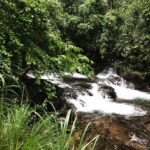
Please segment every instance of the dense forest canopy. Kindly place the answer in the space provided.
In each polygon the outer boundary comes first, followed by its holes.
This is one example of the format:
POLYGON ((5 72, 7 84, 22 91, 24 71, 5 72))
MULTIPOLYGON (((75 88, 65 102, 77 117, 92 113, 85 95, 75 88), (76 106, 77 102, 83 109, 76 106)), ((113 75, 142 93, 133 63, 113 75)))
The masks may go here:
POLYGON ((1 27, 0 38, 1 54, 0 52, 1 62, 1 70, 6 71, 11 71, 15 73, 20 70, 24 70, 29 67, 32 69, 42 70, 51 69, 57 71, 63 70, 64 71, 74 71, 78 68, 82 72, 80 65, 82 64, 84 70, 88 70, 88 65, 85 64, 89 61, 86 57, 79 53, 81 49, 72 44, 70 41, 65 42, 61 37, 61 32, 58 27, 63 25, 65 21, 63 13, 63 9, 58 1, 54 0, 50 1, 31 1, 26 0, 8 1, 2 0, 0 3, 0 8, 1 6, 0 12, 1 16, 0 21, 1 27))
POLYGON ((37 1, 31 0, 2 0, 0 3, 0 23, 1 27, 0 38, 0 47, 1 51, 0 56, 1 60, 1 71, 12 71, 20 69, 24 70, 29 67, 38 69, 42 68, 45 69, 75 71, 83 72, 87 73, 89 69, 88 63, 92 60, 95 63, 91 66, 97 71, 109 66, 117 67, 126 70, 130 69, 140 71, 146 74, 150 72, 149 66, 150 62, 149 54, 150 50, 150 7, 149 9, 150 4, 149 0, 135 1, 128 0, 124 1, 114 0, 79 0, 75 1, 69 0, 41 0, 37 1))
POLYGON ((147 0, 139 1, 135 1, 125 0, 127 1, 110 0, 106 1, 102 0, 87 0, 83 1, 79 1, 66 3, 66 0, 61 2, 65 3, 64 7, 67 12, 69 16, 68 23, 66 30, 68 37, 78 46, 84 49, 84 53, 91 59, 95 62, 95 66, 99 72, 100 66, 111 66, 122 67, 128 69, 138 70, 144 72, 149 72, 149 54, 150 46, 149 48, 150 36, 149 30, 150 22, 150 2, 147 0))

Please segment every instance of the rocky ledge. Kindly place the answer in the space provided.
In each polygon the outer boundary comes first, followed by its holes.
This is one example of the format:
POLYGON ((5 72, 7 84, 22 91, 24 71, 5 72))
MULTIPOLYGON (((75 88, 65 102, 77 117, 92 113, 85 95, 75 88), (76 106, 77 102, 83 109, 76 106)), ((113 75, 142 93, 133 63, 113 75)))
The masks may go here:
POLYGON ((88 141, 97 135, 100 135, 96 145, 95 150, 149 150, 150 148, 150 115, 146 115, 142 117, 125 117, 117 115, 108 115, 92 116, 85 114, 87 115, 84 115, 78 116, 78 125, 79 129, 75 132, 73 140, 73 142, 77 144, 77 140, 80 136, 84 129, 86 124, 91 121, 91 123, 90 127, 86 135, 85 141, 88 141))

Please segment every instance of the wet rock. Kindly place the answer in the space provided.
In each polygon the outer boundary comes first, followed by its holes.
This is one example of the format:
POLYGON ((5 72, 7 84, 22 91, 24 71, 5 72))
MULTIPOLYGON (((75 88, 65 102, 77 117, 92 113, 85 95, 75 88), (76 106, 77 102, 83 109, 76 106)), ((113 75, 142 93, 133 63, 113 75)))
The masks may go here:
POLYGON ((91 89, 92 86, 90 86, 92 85, 87 82, 77 82, 73 84, 73 86, 79 89, 86 90, 87 89, 91 89))
POLYGON ((122 78, 121 78, 118 76, 111 75, 108 77, 108 81, 116 85, 120 85, 122 82, 122 78))
POLYGON ((138 80, 143 81, 144 79, 144 75, 141 73, 137 71, 133 71, 129 70, 131 71, 125 72, 127 73, 123 75, 129 80, 131 80, 140 81, 138 80))
POLYGON ((99 149, 106 150, 148 150, 150 147, 149 148, 150 142, 150 138, 149 125, 150 117, 149 115, 142 117, 131 117, 127 118, 122 116, 114 115, 98 115, 96 117, 88 115, 85 117, 83 116, 78 118, 78 126, 83 129, 88 122, 91 122, 91 126, 88 132, 87 141, 93 137, 97 135, 101 135, 97 143, 95 150, 101 150, 99 149))
POLYGON ((78 96, 76 91, 72 89, 67 88, 65 89, 64 90, 64 97, 67 98, 71 98, 76 99, 77 97, 78 96))
POLYGON ((80 76, 82 77, 77 77, 69 75, 64 75, 63 77, 63 81, 67 83, 71 83, 80 82, 90 82, 91 83, 95 80, 92 80, 92 79, 85 76, 86 77, 82 76, 84 77, 80 76))
POLYGON ((120 73, 122 77, 129 81, 130 82, 132 82, 135 86, 135 88, 139 90, 144 91, 150 92, 150 87, 149 89, 150 85, 150 81, 149 78, 150 80, 150 75, 148 74, 143 74, 137 71, 133 70, 129 70, 123 73, 120 73))
POLYGON ((31 100, 31 103, 32 105, 37 104, 42 104, 40 103, 44 102, 45 98, 47 98, 47 96, 44 88, 45 84, 44 81, 42 81, 39 83, 36 82, 38 81, 34 78, 30 78, 29 76, 23 76, 21 79, 26 86, 28 94, 31 100))
POLYGON ((142 145, 133 141, 128 141, 126 144, 126 145, 134 150, 148 150, 148 148, 144 145, 142 145))
POLYGON ((146 122, 148 123, 144 123, 144 126, 149 133, 150 133, 150 122, 146 122))
POLYGON ((105 95, 109 96, 110 98, 115 100, 117 97, 117 96, 114 89, 110 86, 104 85, 103 85, 99 88, 99 92, 100 91, 105 95))
POLYGON ((129 141, 127 141, 126 145, 136 150, 148 150, 147 146, 148 142, 148 140, 142 139, 138 137, 134 134, 129 141))

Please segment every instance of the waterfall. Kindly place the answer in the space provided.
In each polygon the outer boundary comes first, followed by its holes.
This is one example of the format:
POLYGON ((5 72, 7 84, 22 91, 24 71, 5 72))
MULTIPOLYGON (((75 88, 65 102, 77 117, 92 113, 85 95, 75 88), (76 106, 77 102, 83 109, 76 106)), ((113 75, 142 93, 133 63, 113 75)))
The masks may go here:
POLYGON ((150 101, 150 94, 145 92, 140 92, 142 91, 136 90, 134 89, 134 85, 130 83, 126 83, 128 82, 121 77, 117 75, 114 71, 110 70, 109 70, 105 73, 101 73, 97 75, 98 80, 99 78, 99 83, 103 83, 114 88, 114 89, 116 93, 118 98, 126 100, 132 100, 141 99, 150 101))
MULTIPOLYGON (((56 85, 61 88, 68 89, 69 93, 66 93, 66 101, 73 106, 73 107, 77 113, 83 112, 84 113, 110 114, 117 114, 127 116, 141 116, 146 114, 147 112, 140 107, 135 105, 136 104, 132 104, 126 103, 132 101, 139 99, 142 101, 143 100, 150 101, 150 94, 148 93, 139 91, 134 89, 134 85, 128 82, 114 72, 113 69, 109 69, 109 70, 102 71, 104 72, 98 74, 95 78, 91 79, 88 77, 84 75, 77 73, 71 74, 67 73, 63 73, 65 78, 60 78, 60 76, 51 72, 41 75, 40 78, 49 82, 56 85), (70 96, 73 95, 75 96, 70 96)), ((33 78, 35 76, 31 73, 26 74, 33 78)))
POLYGON ((133 116, 133 115, 137 116, 135 115, 141 116, 139 115, 144 115, 146 112, 139 108, 133 107, 135 106, 120 103, 112 102, 114 101, 107 96, 107 94, 104 98, 102 93, 98 91, 98 84, 94 83, 93 85, 92 83, 92 89, 90 91, 93 95, 91 96, 88 94, 83 95, 81 94, 78 95, 77 99, 68 99, 68 101, 74 105, 76 109, 77 112, 84 112, 91 113, 95 113, 95 112, 100 114, 101 113, 112 114, 129 115, 133 116))
POLYGON ((109 114, 117 114, 129 116, 141 116, 146 114, 146 111, 143 110, 139 107, 135 106, 132 104, 126 104, 124 101, 127 100, 135 100, 137 99, 146 100, 150 101, 150 94, 136 90, 134 90, 134 85, 128 82, 119 76, 111 69, 112 70, 105 71, 97 75, 96 78, 97 78, 96 83, 91 83, 92 88, 88 90, 90 91, 88 92, 82 93, 78 92, 77 97, 76 99, 70 98, 68 98, 68 102, 74 105, 76 112, 93 113, 97 113, 102 114, 100 113, 109 114), (114 90, 118 99, 122 99, 125 100, 120 103, 115 101, 102 91, 101 90, 102 85, 106 85, 112 87, 114 90), (91 93, 90 95, 88 94, 91 93))

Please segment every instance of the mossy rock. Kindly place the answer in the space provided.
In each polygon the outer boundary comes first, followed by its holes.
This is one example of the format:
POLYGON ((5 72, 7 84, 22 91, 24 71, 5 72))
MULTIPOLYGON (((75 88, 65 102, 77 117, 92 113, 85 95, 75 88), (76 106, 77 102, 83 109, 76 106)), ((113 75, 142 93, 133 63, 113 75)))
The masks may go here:
POLYGON ((144 81, 145 77, 144 74, 143 74, 138 71, 130 71, 132 70, 126 72, 126 74, 125 72, 123 76, 127 79, 129 80, 138 81, 144 81))

